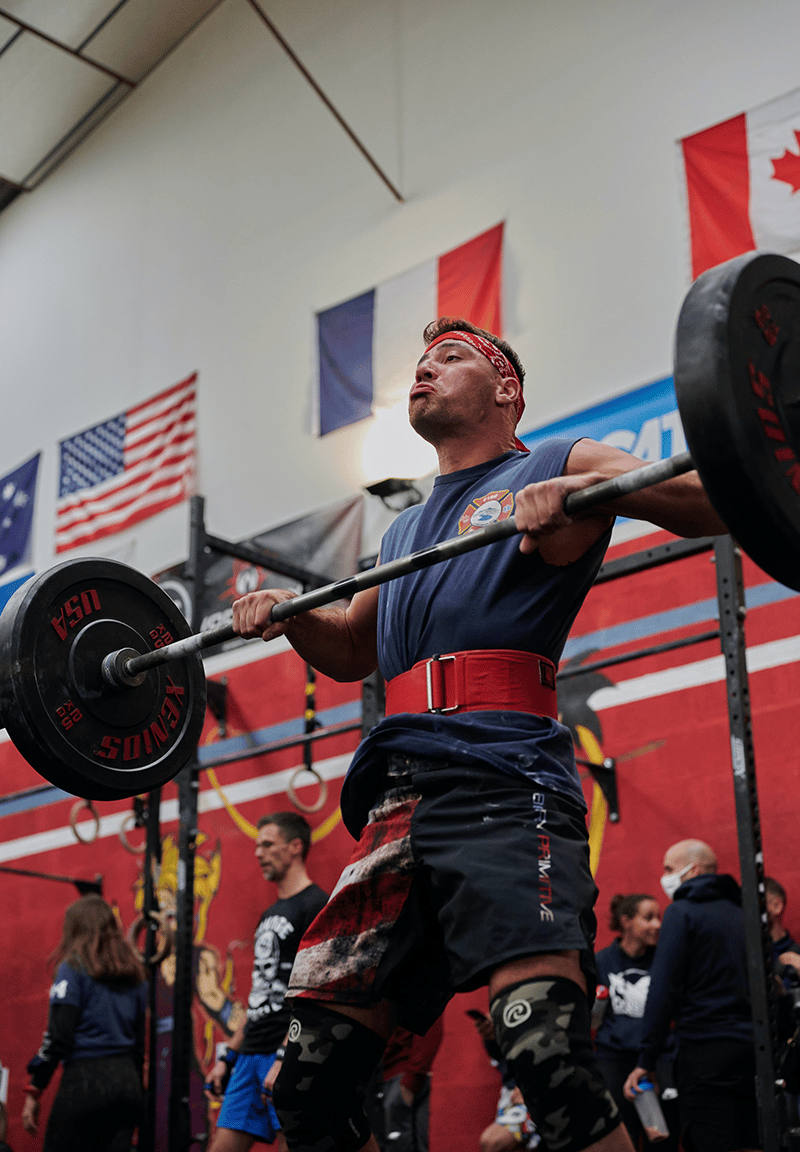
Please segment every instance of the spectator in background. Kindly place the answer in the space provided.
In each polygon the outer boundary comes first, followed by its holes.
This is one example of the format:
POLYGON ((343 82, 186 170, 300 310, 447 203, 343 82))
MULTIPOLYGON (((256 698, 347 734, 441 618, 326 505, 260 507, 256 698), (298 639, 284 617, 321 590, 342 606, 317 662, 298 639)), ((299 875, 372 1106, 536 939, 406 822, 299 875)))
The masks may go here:
POLYGON ((480 1152, 512 1152, 536 1149, 540 1145, 540 1140, 521 1093, 508 1069, 496 1040, 491 1018, 476 1009, 470 1009, 466 1013, 473 1019, 488 1056, 501 1074, 502 1083, 497 1105, 495 1120, 484 1129, 480 1136, 480 1152))
POLYGON ((670 847, 664 856, 662 887, 673 902, 665 911, 652 968, 643 1024, 643 1038, 638 1064, 625 1081, 625 1096, 632 1101, 640 1078, 653 1079, 658 1056, 665 1050, 673 1019, 678 1046, 677 1075, 683 1144, 687 1152, 731 1152, 759 1147, 755 1083, 755 1055, 746 961, 744 921, 739 884, 729 875, 717 875, 717 859, 711 847, 699 840, 684 840, 670 847))
POLYGON ((786 905, 786 892, 782 885, 773 877, 765 877, 764 882, 767 923, 771 941, 773 971, 779 993, 776 1012, 778 1043, 776 1054, 776 1078, 784 1083, 784 1090, 778 1094, 779 1106, 784 1112, 787 1127, 797 1129, 800 1125, 799 1099, 800 1087, 800 1054, 797 1047, 798 1031, 800 1024, 800 947, 782 924, 786 905))
POLYGON ((428 1152, 429 1107, 431 1084, 431 1068, 443 1037, 443 1021, 440 1016, 424 1036, 418 1036, 397 1026, 390 1038, 382 1060, 384 1085, 383 1096, 385 1147, 388 1152, 428 1152))
POLYGON ((142 1084, 147 986, 142 962, 124 936, 112 908, 98 895, 86 895, 66 909, 62 939, 52 958, 58 966, 51 989, 48 1024, 40 1051, 27 1066, 31 1077, 21 1119, 27 1132, 37 1133, 41 1092, 46 1088, 59 1062, 64 1061, 64 1072, 48 1119, 43 1152, 128 1152, 142 1109, 142 1084))
MULTIPOLYGON (((630 1070, 638 1061, 645 1008, 650 982, 650 974, 661 925, 661 914, 658 902, 649 894, 636 893, 628 895, 618 894, 611 899, 609 927, 619 935, 613 943, 596 954, 598 981, 594 1020, 600 1021, 595 1034, 595 1047, 600 1070, 621 1112, 635 1147, 645 1134, 633 1104, 625 1098, 623 1087, 630 1070)), ((672 1053, 671 1046, 658 1061, 656 1072, 664 1115, 671 1133, 661 1148, 677 1150, 679 1142, 679 1122, 677 1110, 677 1096, 672 1077, 672 1053)))
POLYGON ((7 1127, 7 1111, 5 1103, 0 1102, 0 1152, 14 1152, 6 1141, 7 1127))
POLYGON ((266 1091, 270 1074, 275 1077, 275 1065, 279 1065, 291 1014, 285 1000, 288 979, 301 937, 326 902, 327 894, 310 880, 305 863, 311 845, 311 829, 304 817, 295 811, 270 813, 259 819, 254 853, 264 880, 276 883, 278 899, 263 912, 255 931, 253 973, 247 1015, 212 1068, 205 1086, 211 1098, 224 1098, 210 1152, 248 1152, 255 1140, 284 1147, 279 1122, 266 1091))
POLYGON ((785 889, 777 880, 771 877, 765 877, 765 899, 769 930, 772 943, 772 957, 774 969, 777 975, 783 979, 785 985, 790 974, 786 969, 793 969, 800 977, 800 947, 782 923, 787 901, 785 889))

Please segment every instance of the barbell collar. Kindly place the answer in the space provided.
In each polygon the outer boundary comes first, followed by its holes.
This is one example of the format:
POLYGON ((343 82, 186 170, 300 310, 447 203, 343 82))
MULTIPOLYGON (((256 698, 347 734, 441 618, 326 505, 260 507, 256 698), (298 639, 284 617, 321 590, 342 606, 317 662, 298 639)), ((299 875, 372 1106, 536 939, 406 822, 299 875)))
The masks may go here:
POLYGON ((151 669, 162 665, 173 659, 182 658, 236 638, 237 634, 229 623, 197 634, 142 654, 135 654, 129 658, 119 659, 121 653, 111 652, 103 661, 103 674, 109 683, 118 687, 125 687, 130 680, 151 669))
MULTIPOLYGON (((411 573, 515 535, 518 531, 514 516, 440 543, 274 605, 270 616, 271 622, 281 622, 315 608, 327 605, 411 573)), ((694 466, 690 453, 686 452, 666 460, 654 462, 568 495, 564 505, 565 513, 571 515, 657 484, 692 470, 694 466)), ((167 662, 234 639, 238 635, 229 623, 140 655, 111 653, 103 660, 103 676, 110 685, 121 687, 140 682, 136 679, 149 669, 167 662)))
POLYGON ((101 672, 104 683, 113 689, 139 687, 146 679, 146 671, 130 672, 127 666, 130 661, 140 655, 134 648, 123 648, 107 654, 101 662, 101 672))

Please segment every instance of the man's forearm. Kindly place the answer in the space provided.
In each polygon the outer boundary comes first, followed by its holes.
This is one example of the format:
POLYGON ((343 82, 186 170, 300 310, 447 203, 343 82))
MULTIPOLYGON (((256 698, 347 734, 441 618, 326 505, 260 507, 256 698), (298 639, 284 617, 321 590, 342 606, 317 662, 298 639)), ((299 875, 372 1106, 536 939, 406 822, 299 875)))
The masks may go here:
POLYGON ((246 1020, 242 1021, 228 1041, 226 1046, 238 1052, 241 1048, 246 1020))
POLYGON ((346 608, 335 606, 313 609, 290 616, 285 621, 271 620, 274 608, 294 599, 293 594, 284 589, 269 589, 246 594, 233 603, 233 630, 245 638, 259 637, 268 642, 284 635, 302 658, 319 671, 337 681, 350 681, 362 679, 377 668, 377 635, 378 587, 358 592, 346 608))
POLYGON ((343 682, 363 679, 376 669, 377 663, 377 653, 373 644, 360 642, 351 630, 345 609, 336 606, 310 610, 287 621, 286 636, 294 649, 303 659, 318 671, 334 680, 343 682))
POLYGON ((690 537, 725 534, 728 530, 711 505, 700 483, 696 472, 691 472, 612 502, 614 511, 631 517, 647 520, 679 536, 690 537))
MULTIPOLYGON (((648 521, 677 535, 690 537, 725 534, 728 530, 711 505, 695 470, 595 506, 593 513, 608 513, 648 521)), ((643 466, 643 461, 610 446, 584 438, 576 443, 570 453, 566 470, 567 475, 596 472, 598 484, 602 479, 612 479, 643 466)))

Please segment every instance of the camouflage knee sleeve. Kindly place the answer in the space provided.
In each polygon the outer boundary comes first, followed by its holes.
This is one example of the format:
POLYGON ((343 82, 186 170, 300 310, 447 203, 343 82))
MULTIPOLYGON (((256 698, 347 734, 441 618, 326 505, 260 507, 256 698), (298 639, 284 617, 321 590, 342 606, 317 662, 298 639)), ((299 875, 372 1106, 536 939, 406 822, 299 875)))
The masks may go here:
POLYGON ((366 1085, 381 1056, 385 1043, 379 1036, 357 1021, 337 1013, 321 1003, 297 1000, 289 1030, 284 1061, 274 1087, 273 1100, 288 1147, 293 1152, 356 1152, 369 1140, 370 1130, 362 1105, 366 1085))
POLYGON ((505 989, 491 1001, 491 1011, 497 1042, 521 1092, 547 1152, 578 1152, 606 1135, 620 1123, 620 1114, 597 1069, 592 1050, 589 1007, 586 996, 573 981, 559 977, 545 977, 521 982, 505 989))

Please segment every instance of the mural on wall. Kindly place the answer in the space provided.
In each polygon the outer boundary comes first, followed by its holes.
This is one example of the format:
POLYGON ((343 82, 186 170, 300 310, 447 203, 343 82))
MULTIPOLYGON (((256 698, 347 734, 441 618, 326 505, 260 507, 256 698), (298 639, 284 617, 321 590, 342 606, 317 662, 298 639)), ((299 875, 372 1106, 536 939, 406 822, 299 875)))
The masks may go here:
MULTIPOLYGON (((226 1042, 246 1017, 246 1009, 235 993, 234 949, 247 947, 240 939, 214 940, 211 914, 213 902, 218 892, 222 866, 222 852, 219 840, 212 846, 207 835, 200 833, 197 840, 194 891, 195 919, 193 956, 195 1037, 190 1092, 193 1133, 206 1132, 208 1125, 208 1103, 202 1090, 206 1075, 213 1063, 217 1042, 226 1042)), ((172 1032, 175 956, 172 951, 158 966, 156 996, 157 1032, 158 1036, 156 1078, 157 1090, 156 1147, 167 1151, 169 1089, 172 1065, 172 1032)), ((174 924, 178 882, 178 848, 176 838, 168 834, 162 842, 161 861, 154 881, 159 910, 174 924)), ((144 882, 141 873, 135 884, 134 907, 138 913, 142 911, 144 882)))

